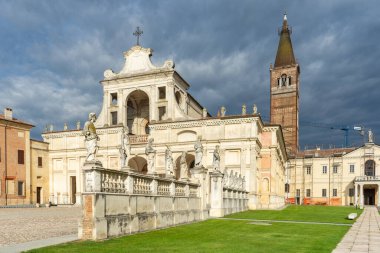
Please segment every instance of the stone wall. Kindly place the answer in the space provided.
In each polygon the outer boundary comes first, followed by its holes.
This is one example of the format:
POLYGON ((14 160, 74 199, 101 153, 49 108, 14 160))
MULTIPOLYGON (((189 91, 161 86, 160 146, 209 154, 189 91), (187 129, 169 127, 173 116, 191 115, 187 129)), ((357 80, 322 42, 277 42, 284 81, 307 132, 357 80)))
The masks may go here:
POLYGON ((96 164, 85 164, 83 172, 84 193, 82 195, 82 217, 79 227, 79 238, 86 240, 98 240, 178 225, 207 219, 211 217, 221 217, 227 214, 248 210, 248 201, 244 178, 237 174, 229 176, 216 170, 209 172, 205 168, 192 169, 192 180, 177 180, 173 178, 163 178, 156 175, 145 175, 129 171, 120 171, 105 169, 96 164))
POLYGON ((146 231, 161 228, 207 219, 208 217, 202 209, 201 202, 199 195, 199 184, 183 181, 179 181, 174 179, 162 178, 152 175, 143 175, 131 172, 116 171, 93 167, 84 171, 85 182, 84 183, 86 192, 82 195, 83 207, 83 216, 79 228, 79 238, 84 239, 100 240, 112 237, 146 231))

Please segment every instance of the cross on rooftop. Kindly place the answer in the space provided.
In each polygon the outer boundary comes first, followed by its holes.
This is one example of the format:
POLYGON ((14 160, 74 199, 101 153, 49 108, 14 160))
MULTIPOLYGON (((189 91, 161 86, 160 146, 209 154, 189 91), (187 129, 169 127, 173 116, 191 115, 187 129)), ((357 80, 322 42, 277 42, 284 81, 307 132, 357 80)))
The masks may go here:
POLYGON ((136 29, 136 31, 132 34, 137 37, 137 45, 139 45, 139 38, 143 33, 142 29, 141 31, 138 25, 136 29))

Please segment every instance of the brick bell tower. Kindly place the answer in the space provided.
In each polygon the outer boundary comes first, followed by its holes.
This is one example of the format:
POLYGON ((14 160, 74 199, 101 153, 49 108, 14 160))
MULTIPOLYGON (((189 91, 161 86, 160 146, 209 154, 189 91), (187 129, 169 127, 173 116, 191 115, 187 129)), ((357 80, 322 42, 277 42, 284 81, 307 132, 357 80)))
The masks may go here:
POLYGON ((280 124, 283 131, 287 153, 291 155, 297 153, 299 145, 299 86, 300 68, 296 60, 294 55, 290 36, 292 31, 288 25, 286 13, 283 19, 283 26, 279 30, 279 34, 280 38, 276 57, 274 66, 270 65, 270 122, 273 124, 280 124))

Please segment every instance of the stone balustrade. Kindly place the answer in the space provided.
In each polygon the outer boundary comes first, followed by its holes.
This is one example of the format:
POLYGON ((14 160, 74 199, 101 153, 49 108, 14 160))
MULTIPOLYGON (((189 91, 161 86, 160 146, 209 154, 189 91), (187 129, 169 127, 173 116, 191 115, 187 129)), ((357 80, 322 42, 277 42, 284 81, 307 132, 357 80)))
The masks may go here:
POLYGON ((241 175, 236 172, 235 173, 231 170, 229 174, 228 175, 227 171, 224 172, 223 181, 223 188, 234 190, 245 191, 246 187, 246 184, 245 177, 241 177, 241 175))
POLYGON ((133 172, 120 171, 94 167, 95 168, 88 169, 84 171, 84 178, 85 192, 98 192, 111 193, 134 194, 152 195, 175 196, 198 197, 198 191, 199 185, 197 184, 186 181, 181 181, 173 179, 163 178, 153 175, 145 175, 133 172))
POLYGON ((112 170, 90 165, 84 168, 84 184, 85 188, 82 194, 83 202, 83 215, 79 229, 79 235, 81 239, 88 239, 97 240, 117 236, 172 226, 206 219, 199 194, 201 185, 187 181, 182 181, 171 178, 161 178, 156 175, 147 175, 139 174, 135 172, 112 170))
POLYGON ((146 144, 148 141, 148 136, 150 135, 129 135, 129 138, 130 144, 146 144))

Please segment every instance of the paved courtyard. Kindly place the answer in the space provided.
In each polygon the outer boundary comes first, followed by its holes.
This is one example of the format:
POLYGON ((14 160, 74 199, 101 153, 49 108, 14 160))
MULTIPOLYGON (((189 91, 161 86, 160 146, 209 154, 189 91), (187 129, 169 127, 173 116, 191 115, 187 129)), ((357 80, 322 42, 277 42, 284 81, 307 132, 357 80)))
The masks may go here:
POLYGON ((378 211, 375 206, 366 206, 363 213, 357 220, 348 232, 337 246, 333 253, 360 253, 364 252, 375 253, 380 253, 380 216, 378 211))
POLYGON ((0 238, 0 248, 8 245, 12 245, 55 237, 77 234, 78 230, 78 221, 81 216, 81 207, 52 207, 50 208, 0 208, 0 225, 1 229, 0 238))

